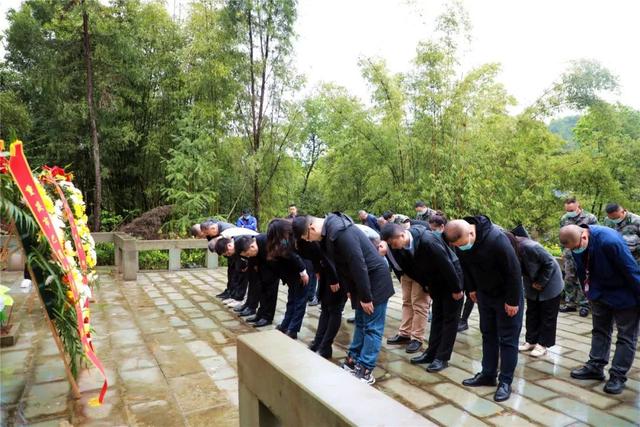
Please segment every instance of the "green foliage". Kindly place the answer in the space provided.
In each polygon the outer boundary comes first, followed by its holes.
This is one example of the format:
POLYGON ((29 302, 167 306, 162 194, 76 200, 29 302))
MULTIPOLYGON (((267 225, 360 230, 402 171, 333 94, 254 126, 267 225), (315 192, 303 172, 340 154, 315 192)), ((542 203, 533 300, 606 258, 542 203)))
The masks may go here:
POLYGON ((168 251, 158 250, 153 250, 149 251, 145 251, 139 252, 139 269, 141 270, 168 269, 169 260, 169 256, 168 251))
POLYGON ((95 247, 97 259, 97 265, 102 266, 112 266, 115 264, 114 245, 113 243, 96 243, 95 247))
POLYGON ((576 125, 581 116, 572 115, 552 120, 549 124, 548 127, 551 132, 556 134, 567 142, 568 147, 572 148, 575 144, 575 137, 573 132, 576 125))

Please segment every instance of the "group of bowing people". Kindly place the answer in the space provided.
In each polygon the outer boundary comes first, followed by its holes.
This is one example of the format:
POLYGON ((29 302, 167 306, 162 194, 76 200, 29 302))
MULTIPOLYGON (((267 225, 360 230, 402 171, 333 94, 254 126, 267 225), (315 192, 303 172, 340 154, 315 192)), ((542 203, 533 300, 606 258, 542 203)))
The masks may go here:
MULTIPOLYGON (((332 358, 332 344, 340 328, 344 306, 349 299, 355 312, 354 334, 342 367, 368 385, 376 382, 373 373, 382 344, 388 299, 395 293, 390 270, 401 280, 403 295, 403 319, 398 335, 387 340, 388 344, 408 343, 407 352, 418 351, 408 346, 415 340, 422 346, 423 337, 414 331, 425 328, 414 320, 425 318, 420 291, 431 298, 431 325, 426 350, 410 361, 415 364, 426 364, 428 373, 438 372, 447 368, 459 328, 464 297, 478 304, 482 337, 482 371, 462 382, 466 386, 496 386, 494 400, 503 401, 509 398, 519 350, 538 357, 555 344, 557 316, 563 284, 562 274, 557 260, 538 243, 529 238, 522 227, 508 231, 494 224, 484 215, 450 221, 441 213, 435 213, 424 221, 384 221, 379 231, 356 223, 346 214, 336 211, 321 218, 308 215, 270 221, 265 234, 243 229, 221 221, 209 220, 193 226, 192 235, 210 239, 209 249, 228 259, 228 289, 216 296, 257 328, 272 324, 275 313, 279 281, 289 286, 285 314, 277 329, 295 340, 301 327, 312 281, 316 279, 321 311, 316 334, 309 348, 327 359, 332 358), (527 304, 526 343, 519 345, 525 296, 527 304)), ((617 377, 626 380, 625 374, 631 366, 631 361, 624 366, 617 365, 617 377)), ((640 279, 640 271, 634 273, 640 279)))

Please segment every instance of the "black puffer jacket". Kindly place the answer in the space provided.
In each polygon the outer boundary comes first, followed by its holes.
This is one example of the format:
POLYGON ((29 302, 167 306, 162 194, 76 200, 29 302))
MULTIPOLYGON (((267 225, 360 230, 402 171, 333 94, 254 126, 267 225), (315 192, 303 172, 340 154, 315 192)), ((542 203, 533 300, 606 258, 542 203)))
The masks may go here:
POLYGON ((493 297, 502 297, 508 305, 517 306, 521 300, 523 292, 523 286, 520 262, 512 245, 502 229, 492 223, 488 217, 482 215, 464 218, 468 223, 476 225, 476 240, 471 249, 466 251, 455 249, 463 268, 465 288, 469 292, 478 291, 493 297))
POLYGON ((353 220, 347 215, 337 212, 329 215, 325 218, 322 233, 323 237, 321 245, 323 251, 336 268, 340 285, 345 287, 347 292, 351 293, 352 306, 357 306, 359 302, 373 302, 374 305, 384 303, 394 294, 394 290, 389 270, 385 259, 379 255, 375 247, 360 229, 354 226, 353 220))
POLYGON ((441 294, 448 294, 457 293, 463 290, 462 270, 457 256, 440 237, 420 225, 410 226, 409 231, 413 239, 412 250, 406 249, 392 250, 393 255, 400 265, 404 273, 422 285, 426 292, 441 294))

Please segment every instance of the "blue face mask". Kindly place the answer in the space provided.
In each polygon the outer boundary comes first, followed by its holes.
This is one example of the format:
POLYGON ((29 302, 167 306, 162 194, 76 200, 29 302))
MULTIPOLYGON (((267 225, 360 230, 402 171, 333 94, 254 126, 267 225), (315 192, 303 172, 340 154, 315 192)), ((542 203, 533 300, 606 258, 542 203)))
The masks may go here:
POLYGON ((567 211, 566 214, 567 217, 572 218, 576 217, 578 214, 578 212, 576 211, 567 211))
POLYGON ((586 247, 580 247, 576 249, 572 249, 572 252, 575 254, 579 254, 583 253, 586 249, 586 247))
POLYGON ((473 243, 471 242, 470 242, 457 248, 461 250, 464 251, 470 250, 473 246, 473 243))
POLYGON ((433 231, 434 234, 438 236, 440 236, 444 233, 443 232, 442 230, 437 230, 433 231))

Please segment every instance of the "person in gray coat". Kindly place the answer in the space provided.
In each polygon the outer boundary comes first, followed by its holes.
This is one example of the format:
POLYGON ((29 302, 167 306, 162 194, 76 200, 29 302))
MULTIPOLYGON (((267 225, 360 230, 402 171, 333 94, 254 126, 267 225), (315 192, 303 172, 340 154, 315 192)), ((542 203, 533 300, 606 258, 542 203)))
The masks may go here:
POLYGON ((526 326, 525 343, 519 346, 519 351, 531 351, 530 355, 534 357, 542 356, 547 353, 547 348, 555 345, 556 329, 561 296, 564 284, 560 267, 555 258, 539 243, 527 237, 515 236, 509 233, 507 234, 514 245, 521 265, 526 302, 526 326))

